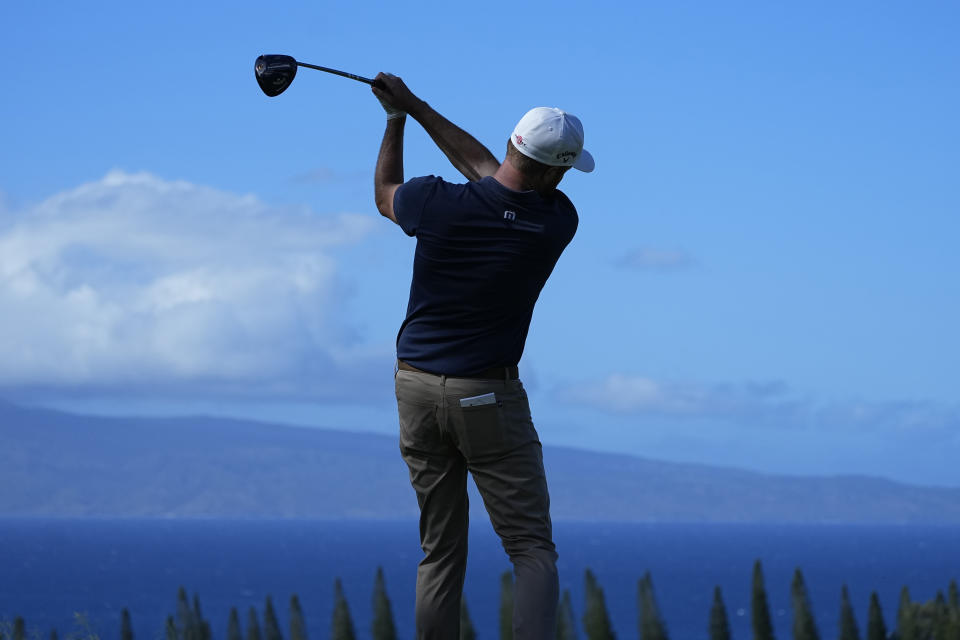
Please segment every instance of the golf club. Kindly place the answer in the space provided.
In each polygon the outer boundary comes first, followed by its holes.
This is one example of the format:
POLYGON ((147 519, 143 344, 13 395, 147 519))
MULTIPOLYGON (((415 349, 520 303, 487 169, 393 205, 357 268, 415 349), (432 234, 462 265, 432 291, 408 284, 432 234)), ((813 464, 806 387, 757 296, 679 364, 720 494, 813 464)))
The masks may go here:
POLYGON ((265 94, 270 97, 276 96, 283 92, 292 82, 296 74, 298 66, 305 67, 345 77, 371 85, 375 84, 375 80, 338 70, 297 61, 291 56, 279 54, 268 54, 257 57, 255 64, 255 73, 258 84, 265 94))

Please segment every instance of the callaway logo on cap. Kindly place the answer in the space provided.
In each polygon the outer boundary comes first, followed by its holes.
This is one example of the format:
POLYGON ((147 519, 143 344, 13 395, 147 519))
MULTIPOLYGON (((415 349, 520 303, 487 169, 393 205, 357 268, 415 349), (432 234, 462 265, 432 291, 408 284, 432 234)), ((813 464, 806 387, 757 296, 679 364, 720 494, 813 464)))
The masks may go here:
POLYGON ((593 171, 595 164, 592 155, 583 148, 584 135, 582 124, 577 117, 558 108, 538 107, 527 112, 517 124, 511 137, 511 141, 515 148, 529 158, 550 166, 569 166, 585 172, 593 171))

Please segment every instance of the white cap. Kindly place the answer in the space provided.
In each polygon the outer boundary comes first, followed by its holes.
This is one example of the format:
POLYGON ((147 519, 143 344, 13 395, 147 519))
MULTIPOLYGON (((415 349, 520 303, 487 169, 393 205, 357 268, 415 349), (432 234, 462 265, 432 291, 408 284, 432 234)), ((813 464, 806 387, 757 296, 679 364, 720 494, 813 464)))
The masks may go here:
POLYGON ((543 164, 550 166, 570 166, 584 172, 592 172, 595 165, 592 155, 583 148, 584 136, 582 124, 577 117, 558 108, 538 107, 527 112, 517 124, 511 136, 511 142, 516 149, 524 155, 543 164))

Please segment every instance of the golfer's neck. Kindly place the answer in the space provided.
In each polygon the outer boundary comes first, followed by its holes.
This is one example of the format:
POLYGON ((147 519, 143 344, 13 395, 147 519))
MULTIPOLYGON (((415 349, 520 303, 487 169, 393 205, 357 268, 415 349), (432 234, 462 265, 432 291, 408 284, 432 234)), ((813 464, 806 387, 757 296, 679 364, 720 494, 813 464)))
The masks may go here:
POLYGON ((543 198, 551 198, 555 190, 555 185, 547 186, 539 185, 528 177, 514 168, 506 159, 499 167, 492 177, 505 187, 514 191, 537 191, 543 198))

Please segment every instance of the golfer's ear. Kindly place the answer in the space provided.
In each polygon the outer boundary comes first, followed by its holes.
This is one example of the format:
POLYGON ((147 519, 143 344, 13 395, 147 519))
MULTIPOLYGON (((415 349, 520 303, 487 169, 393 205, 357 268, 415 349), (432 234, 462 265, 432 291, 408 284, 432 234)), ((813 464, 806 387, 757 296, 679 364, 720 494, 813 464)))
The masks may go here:
POLYGON ((394 211, 394 199, 397 189, 402 185, 396 184, 387 184, 377 189, 376 198, 376 205, 381 215, 398 224, 394 211))

